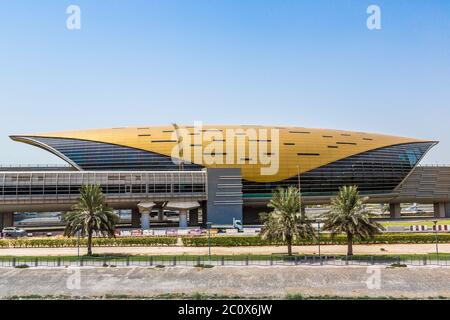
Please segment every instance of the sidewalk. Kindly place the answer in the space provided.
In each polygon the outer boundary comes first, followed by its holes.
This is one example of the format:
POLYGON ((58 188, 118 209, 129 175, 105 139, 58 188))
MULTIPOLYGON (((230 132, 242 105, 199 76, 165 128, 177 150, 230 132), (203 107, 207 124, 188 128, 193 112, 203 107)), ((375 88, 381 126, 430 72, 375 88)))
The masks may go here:
MULTIPOLYGON (((93 247, 93 253, 100 254, 119 254, 142 255, 208 255, 208 247, 183 247, 175 246, 173 247, 93 247)), ((382 255, 409 254, 421 254, 434 253, 436 249, 435 244, 386 244, 378 245, 354 245, 354 254, 382 255)), ((0 256, 76 256, 78 251, 77 248, 8 248, 4 249, 0 249, 0 256)), ((217 255, 274 254, 286 253, 287 249, 285 246, 257 246, 255 247, 211 247, 211 255, 217 255)), ((321 254, 339 254, 346 255, 347 245, 321 245, 321 254)), ((318 254, 318 246, 293 246, 293 252, 297 254, 318 254)), ((450 253, 450 244, 439 244, 439 253, 450 253)), ((86 254, 86 248, 80 247, 80 254, 86 254)))

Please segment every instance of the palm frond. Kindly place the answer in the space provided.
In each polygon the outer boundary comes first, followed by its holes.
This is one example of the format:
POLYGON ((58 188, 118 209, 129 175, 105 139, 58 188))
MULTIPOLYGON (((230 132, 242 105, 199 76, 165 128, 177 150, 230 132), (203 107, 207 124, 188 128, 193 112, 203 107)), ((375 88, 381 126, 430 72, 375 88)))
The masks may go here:
POLYGON ((272 208, 272 212, 262 215, 264 226, 261 235, 263 239, 274 240, 281 240, 284 242, 290 242, 299 239, 307 239, 315 237, 314 227, 313 229, 311 222, 300 213, 301 205, 300 195, 298 189, 294 187, 289 187, 285 189, 281 188, 276 189, 267 207, 272 208))
POLYGON ((68 237, 76 235, 79 231, 81 236, 87 236, 89 233, 96 232, 104 236, 114 237, 115 225, 118 221, 118 217, 111 208, 106 205, 105 198, 99 185, 83 185, 80 191, 80 200, 73 206, 71 211, 65 215, 64 219, 66 226, 64 233, 68 237))
POLYGON ((345 186, 341 187, 337 196, 333 199, 332 199, 330 211, 323 215, 324 221, 323 229, 329 231, 330 231, 332 237, 336 236, 337 234, 344 233, 348 235, 357 236, 363 239, 371 238, 382 230, 383 230, 383 225, 371 220, 372 216, 370 212, 363 206, 368 199, 360 196, 357 186, 345 186))

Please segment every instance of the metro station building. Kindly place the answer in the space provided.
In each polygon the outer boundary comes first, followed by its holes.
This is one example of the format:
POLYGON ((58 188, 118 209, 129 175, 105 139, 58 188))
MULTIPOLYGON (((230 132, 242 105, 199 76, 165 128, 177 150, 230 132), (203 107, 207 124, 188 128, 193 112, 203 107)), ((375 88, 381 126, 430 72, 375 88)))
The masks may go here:
POLYGON ((80 185, 90 183, 100 184, 111 206, 133 210, 133 226, 150 227, 149 214, 152 210, 172 209, 180 213, 180 226, 204 224, 208 221, 214 224, 231 224, 234 219, 243 220, 244 224, 258 224, 258 213, 265 210, 272 193, 277 187, 300 186, 304 205, 328 203, 342 185, 357 185, 361 193, 368 196, 372 203, 390 203, 392 217, 400 216, 400 202, 423 202, 435 204, 435 214, 445 216, 450 214, 450 181, 437 181, 442 172, 450 168, 434 168, 417 167, 421 159, 437 142, 433 141, 359 132, 291 127, 249 126, 185 126, 173 124, 166 126, 133 127, 34 134, 12 135, 11 139, 44 149, 67 162, 68 167, 63 169, 29 170, 10 169, 0 172, 0 213, 6 214, 19 211, 68 210, 77 198, 80 185), (424 184, 422 171, 437 176, 424 184), (427 192, 431 182, 432 190, 427 192))

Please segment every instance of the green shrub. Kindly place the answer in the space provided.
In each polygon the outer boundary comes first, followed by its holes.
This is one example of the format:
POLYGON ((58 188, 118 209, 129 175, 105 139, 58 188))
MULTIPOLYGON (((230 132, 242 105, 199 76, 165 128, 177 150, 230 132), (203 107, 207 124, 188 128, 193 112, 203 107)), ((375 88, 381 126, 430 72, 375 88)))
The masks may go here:
MULTIPOLYGON (((73 247, 78 247, 78 238, 22 238, 20 239, 16 239, 0 240, 0 247, 5 248, 9 247, 16 248, 50 248, 73 247)), ((93 238, 93 245, 98 247, 103 246, 164 246, 175 245, 177 241, 177 237, 138 237, 134 238, 93 238)), ((80 246, 86 246, 87 239, 83 238, 80 241, 80 246)))
POLYGON ((175 245, 177 241, 177 237, 132 237, 128 238, 93 238, 93 246, 166 246, 175 245))
MULTIPOLYGON (((224 247, 233 246, 259 246, 270 245, 274 243, 272 242, 262 239, 258 236, 215 236, 210 238, 211 246, 226 246, 224 247)), ((208 237, 183 237, 183 242, 185 246, 198 247, 208 246, 208 237)))
MULTIPOLYGON (((93 238, 93 246, 97 247, 108 246, 126 247, 137 246, 149 247, 152 246, 174 246, 177 242, 177 237, 126 237, 122 238, 93 238)), ((49 248, 76 247, 78 244, 78 238, 22 238, 18 239, 0 239, 0 248, 49 248)), ((431 233, 383 233, 370 240, 355 239, 354 244, 382 244, 435 243, 435 234, 431 233)), ((210 238, 211 246, 221 246, 225 247, 240 246, 254 246, 285 245, 280 241, 272 241, 264 240, 258 236, 213 236, 210 238)), ((184 245, 190 247, 204 247, 208 246, 208 237, 204 236, 187 236, 182 238, 184 245)), ((346 239, 345 235, 339 235, 332 239, 329 234, 322 234, 320 238, 322 244, 346 244, 346 239)), ((305 240, 299 239, 294 245, 317 245, 317 239, 309 240, 305 240)), ((438 239, 440 243, 450 243, 450 233, 443 233, 438 235, 438 239)), ((80 239, 80 246, 86 246, 86 239, 84 238, 80 239)))
MULTIPOLYGON (((418 234, 410 233, 384 233, 379 235, 378 235, 373 239, 363 240, 356 238, 354 241, 355 244, 397 244, 420 243, 435 243, 435 234, 429 233, 418 234)), ((272 241, 264 240, 258 236, 214 236, 210 238, 210 246, 221 246, 225 247, 236 246, 256 246, 279 245, 284 245, 284 243, 280 241, 272 241)), ((322 234, 320 237, 320 243, 324 245, 331 244, 345 245, 347 240, 345 235, 339 235, 332 239, 329 234, 322 234)), ((208 246, 208 237, 184 237, 183 242, 185 246, 196 247, 201 247, 208 246)), ((300 239, 295 242, 295 245, 317 245, 317 239, 307 240, 300 239)), ((445 234, 439 234, 438 239, 440 243, 450 243, 450 234, 445 234)))

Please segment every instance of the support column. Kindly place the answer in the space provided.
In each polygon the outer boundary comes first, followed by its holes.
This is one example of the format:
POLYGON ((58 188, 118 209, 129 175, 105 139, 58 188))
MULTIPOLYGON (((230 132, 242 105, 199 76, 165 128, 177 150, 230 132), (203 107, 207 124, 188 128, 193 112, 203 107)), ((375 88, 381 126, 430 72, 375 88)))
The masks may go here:
POLYGON ((141 226, 140 213, 138 208, 133 208, 131 212, 131 222, 132 228, 140 228, 141 226))
POLYGON ((158 211, 158 222, 162 222, 164 219, 164 212, 163 208, 160 208, 158 211))
POLYGON ((188 210, 185 209, 181 209, 179 212, 179 228, 187 228, 188 224, 187 223, 187 218, 188 210))
POLYGON ((141 228, 142 230, 146 230, 150 229, 150 212, 142 212, 141 217, 141 228))
POLYGON ((165 208, 169 209, 176 210, 179 212, 179 227, 182 228, 186 228, 187 226, 187 219, 188 211, 191 210, 196 209, 201 206, 200 205, 197 201, 171 201, 166 204, 165 208))
POLYGON ((450 202, 446 202, 444 203, 445 211, 445 216, 446 218, 450 218, 450 202))
POLYGON ((434 217, 437 218, 445 218, 446 215, 445 204, 444 202, 440 202, 438 203, 434 203, 434 217))
POLYGON ((401 218, 401 208, 400 203, 390 203, 389 206, 390 213, 390 217, 394 219, 398 219, 401 218))
POLYGON ((243 209, 243 221, 242 221, 244 225, 255 225, 262 224, 262 222, 260 218, 260 214, 263 212, 267 211, 267 207, 257 206, 244 206, 243 209))
POLYGON ((13 227, 14 223, 14 213, 0 213, 0 232, 2 232, 3 228, 9 227, 13 227))
POLYGON ((152 210, 152 209, 155 205, 155 203, 153 202, 142 202, 138 204, 138 208, 141 214, 141 228, 142 230, 146 230, 150 229, 150 214, 152 210))
POLYGON ((202 201, 201 205, 202 217, 202 221, 201 223, 203 227, 206 227, 207 221, 207 203, 206 201, 202 201))
POLYGON ((304 217, 306 216, 306 207, 305 205, 301 205, 300 210, 301 216, 304 217))
POLYGON ((199 210, 200 209, 196 208, 189 211, 189 226, 197 226, 198 224, 198 214, 199 210))

